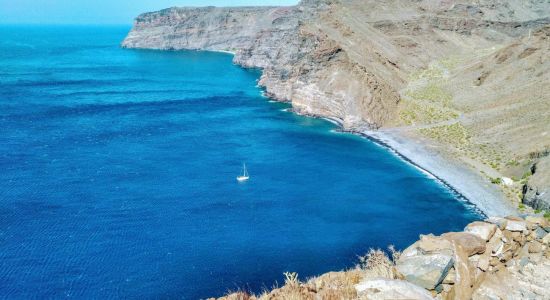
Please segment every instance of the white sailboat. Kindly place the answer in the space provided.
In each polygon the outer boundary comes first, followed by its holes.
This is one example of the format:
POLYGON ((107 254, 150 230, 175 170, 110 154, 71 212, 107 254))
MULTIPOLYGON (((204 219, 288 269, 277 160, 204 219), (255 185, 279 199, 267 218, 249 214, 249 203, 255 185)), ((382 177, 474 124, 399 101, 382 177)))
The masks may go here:
POLYGON ((243 164, 243 173, 242 175, 237 177, 237 181, 241 182, 249 180, 249 178, 250 178, 246 168, 246 164, 243 164))

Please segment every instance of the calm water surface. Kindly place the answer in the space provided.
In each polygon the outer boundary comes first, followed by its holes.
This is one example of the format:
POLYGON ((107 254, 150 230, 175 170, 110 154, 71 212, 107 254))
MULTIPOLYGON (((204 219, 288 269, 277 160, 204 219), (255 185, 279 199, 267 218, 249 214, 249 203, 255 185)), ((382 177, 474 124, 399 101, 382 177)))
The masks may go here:
POLYGON ((325 121, 297 116, 283 110, 289 106, 265 100, 256 86, 259 73, 232 65, 230 54, 125 50, 117 46, 130 28, 120 27, 0 27, 0 298, 197 298, 220 295, 229 290, 248 288, 257 291, 281 281, 283 271, 297 271, 301 278, 352 266, 369 247, 406 246, 423 233, 457 230, 480 216, 450 191, 378 145, 356 136, 334 132, 335 126, 325 121), (235 179, 245 161, 252 177, 250 181, 239 185, 235 179))

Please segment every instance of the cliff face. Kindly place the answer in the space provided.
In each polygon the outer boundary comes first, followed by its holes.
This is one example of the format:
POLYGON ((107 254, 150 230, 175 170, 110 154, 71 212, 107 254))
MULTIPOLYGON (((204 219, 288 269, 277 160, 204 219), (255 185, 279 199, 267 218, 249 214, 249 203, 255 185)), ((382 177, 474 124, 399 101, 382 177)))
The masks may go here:
POLYGON ((142 14, 136 18, 134 27, 124 41, 122 46, 130 48, 143 48, 167 50, 193 49, 198 50, 219 50, 234 51, 238 49, 247 49, 251 47, 260 32, 273 27, 272 21, 282 15, 291 15, 285 8, 262 7, 230 8, 205 7, 203 8, 171 8, 156 12, 142 14))
POLYGON ((293 7, 269 8, 174 8, 139 16, 133 29, 123 43, 123 47, 179 50, 177 49, 195 49, 231 51, 236 53, 234 62, 243 66, 263 68, 264 72, 260 82, 270 96, 282 101, 292 101, 294 108, 302 113, 332 117, 344 121, 345 126, 349 128, 367 125, 377 127, 382 125, 396 109, 399 98, 398 92, 376 74, 368 71, 365 66, 352 59, 343 49, 339 41, 330 38, 325 31, 309 21, 324 19, 329 23, 333 20, 326 16, 333 8, 331 1, 303 1, 300 5, 293 7))
POLYGON ((311 0, 294 7, 196 8, 173 8, 138 16, 133 29, 123 43, 123 47, 161 49, 189 49, 222 50, 236 52, 235 63, 248 67, 264 68, 264 73, 260 82, 271 96, 277 99, 292 102, 295 109, 302 113, 331 117, 341 120, 346 129, 359 129, 366 126, 377 128, 386 125, 395 119, 401 91, 411 72, 426 66, 431 61, 479 43, 490 45, 495 41, 505 41, 545 21, 544 11, 538 13, 537 8, 544 8, 542 1, 531 1, 532 8, 526 9, 520 5, 523 1, 513 1, 503 8, 489 2, 472 5, 467 1, 390 1, 384 4, 377 1, 315 1, 311 0))
POLYGON ((518 201, 518 193, 523 189, 525 202, 529 203, 535 195, 540 198, 541 193, 528 191, 547 189, 550 181, 545 172, 538 172, 544 183, 522 188, 525 181, 521 176, 544 158, 533 153, 547 153, 550 148, 549 101, 547 96, 550 91, 548 28, 550 21, 550 2, 543 0, 464 1, 460 0, 377 1, 373 0, 306 0, 292 7, 194 8, 173 8, 141 15, 136 19, 134 27, 123 43, 123 47, 173 50, 194 49, 235 52, 234 62, 245 67, 256 67, 264 69, 260 82, 270 97, 283 101, 290 101, 297 112, 338 119, 346 130, 358 130, 394 127, 428 137, 440 143, 452 154, 491 178, 518 178, 512 185, 502 187, 511 199, 518 201))

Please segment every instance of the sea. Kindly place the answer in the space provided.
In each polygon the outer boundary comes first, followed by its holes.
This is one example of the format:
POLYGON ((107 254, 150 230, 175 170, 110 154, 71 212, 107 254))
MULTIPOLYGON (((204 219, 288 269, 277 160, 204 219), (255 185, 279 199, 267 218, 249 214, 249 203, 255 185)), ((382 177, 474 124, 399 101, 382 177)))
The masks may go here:
POLYGON ((297 272, 301 280, 329 271, 353 268, 370 248, 406 247, 422 234, 460 230, 468 223, 483 217, 476 208, 449 187, 404 160, 385 147, 360 136, 339 132, 337 126, 325 120, 295 115, 288 104, 268 101, 257 84, 261 71, 236 67, 230 54, 193 51, 124 50, 120 45, 130 26, 71 26, 1 25, 0 30, 0 299, 200 299, 240 290, 258 292, 284 283, 283 272, 297 272), (240 183, 236 179, 245 163, 251 179, 240 183))

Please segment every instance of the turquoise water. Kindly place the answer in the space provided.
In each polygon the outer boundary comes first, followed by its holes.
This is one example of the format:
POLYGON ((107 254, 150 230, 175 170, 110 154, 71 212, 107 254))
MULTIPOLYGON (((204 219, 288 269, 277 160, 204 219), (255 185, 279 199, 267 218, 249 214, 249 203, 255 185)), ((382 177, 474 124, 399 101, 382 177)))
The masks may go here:
POLYGON ((371 248, 395 244, 399 249, 416 240, 419 234, 462 229, 465 224, 481 217, 472 207, 455 194, 377 144, 357 136, 335 132, 335 126, 323 120, 297 116, 285 110, 289 105, 267 101, 256 86, 259 71, 245 70, 231 64, 232 56, 218 53, 127 50, 118 47, 129 27, 7 27, 0 27, 0 298, 197 298, 220 295, 229 290, 246 289, 257 291, 283 281, 283 271, 297 271, 301 278, 353 266, 357 256, 371 248), (239 185, 235 179, 246 161, 252 180, 239 185))

